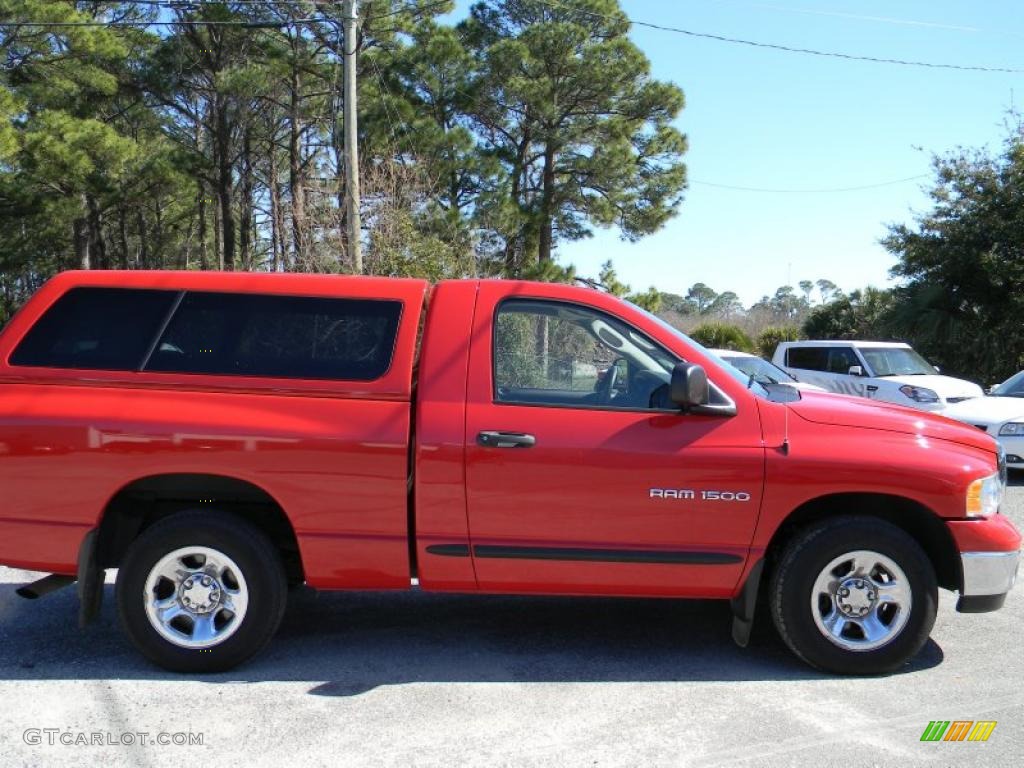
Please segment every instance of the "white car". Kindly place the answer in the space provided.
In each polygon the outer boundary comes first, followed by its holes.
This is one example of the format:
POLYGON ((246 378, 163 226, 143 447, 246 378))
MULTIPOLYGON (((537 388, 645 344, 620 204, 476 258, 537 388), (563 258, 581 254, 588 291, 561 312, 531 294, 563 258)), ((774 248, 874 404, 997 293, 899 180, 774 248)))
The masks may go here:
POLYGON ((822 387, 799 380, 791 374, 772 363, 752 354, 738 351, 723 349, 710 349, 711 353, 739 370, 747 376, 753 376, 755 381, 762 384, 782 384, 806 391, 825 391, 822 387))
POLYGON ((943 411, 952 404, 983 396, 984 392, 976 383, 942 375, 907 344, 866 341, 799 341, 779 343, 772 361, 802 381, 819 385, 832 392, 863 397, 933 412, 943 411))
POLYGON ((988 397, 974 399, 950 406, 944 413, 944 415, 975 426, 987 432, 998 440, 1006 452, 1007 466, 1024 470, 1024 371, 1021 371, 1006 381, 992 389, 988 397))

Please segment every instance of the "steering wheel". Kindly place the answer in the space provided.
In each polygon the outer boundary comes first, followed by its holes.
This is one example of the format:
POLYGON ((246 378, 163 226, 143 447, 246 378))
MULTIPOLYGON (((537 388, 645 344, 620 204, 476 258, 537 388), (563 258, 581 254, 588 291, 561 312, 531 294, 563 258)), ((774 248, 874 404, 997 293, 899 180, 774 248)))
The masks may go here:
POLYGON ((607 405, 611 403, 615 386, 618 381, 618 372, 617 363, 621 358, 617 358, 607 370, 603 379, 599 382, 597 390, 599 403, 603 405, 607 405))

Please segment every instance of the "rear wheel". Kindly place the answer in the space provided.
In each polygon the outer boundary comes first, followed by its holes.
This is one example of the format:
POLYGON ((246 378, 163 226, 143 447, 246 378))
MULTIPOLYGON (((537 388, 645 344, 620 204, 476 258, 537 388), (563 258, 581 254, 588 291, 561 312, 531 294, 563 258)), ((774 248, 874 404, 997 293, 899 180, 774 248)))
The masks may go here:
POLYGON ((151 660, 169 670, 187 672, 212 672, 230 669, 261 651, 276 631, 284 612, 287 588, 284 569, 276 549, 262 533, 233 515, 204 510, 178 514, 152 525, 132 544, 120 568, 117 583, 117 602, 122 624, 136 647, 151 660))
POLYGON ((794 539, 786 548, 773 575, 770 592, 772 614, 777 630, 790 649, 806 662, 825 671, 846 674, 877 674, 895 670, 916 654, 926 642, 935 621, 937 602, 937 584, 933 566, 919 544, 902 530, 882 520, 865 517, 843 517, 819 523, 794 539))

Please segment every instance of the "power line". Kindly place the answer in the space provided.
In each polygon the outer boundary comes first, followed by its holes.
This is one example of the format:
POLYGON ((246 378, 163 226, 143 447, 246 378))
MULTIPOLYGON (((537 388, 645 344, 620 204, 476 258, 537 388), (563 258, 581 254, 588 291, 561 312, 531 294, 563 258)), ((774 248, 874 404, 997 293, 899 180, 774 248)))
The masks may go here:
POLYGON ((372 18, 383 18, 398 15, 405 12, 417 11, 422 12, 428 12, 440 7, 447 6, 452 0, 436 0, 438 1, 422 6, 410 5, 400 6, 393 10, 386 13, 377 14, 372 18))
POLYGON ((928 177, 930 174, 921 174, 911 177, 858 186, 835 188, 805 189, 781 189, 741 186, 722 184, 691 179, 690 184, 737 191, 763 193, 800 194, 817 194, 850 192, 874 189, 906 183, 928 177))
MULTIPOLYGON (((806 48, 795 47, 731 37, 712 33, 699 32, 682 28, 628 19, 632 25, 698 38, 786 52, 856 61, 928 68, 1012 74, 1024 74, 1024 69, 953 64, 868 56, 806 48)), ((591 17, 617 20, 621 17, 571 7, 557 0, 538 0, 542 4, 555 9, 567 10, 591 17)))
MULTIPOLYGON (((291 7, 299 5, 319 7, 324 6, 342 6, 344 0, 130 0, 134 4, 185 10, 207 7, 244 5, 259 6, 274 6, 291 7)), ((426 11, 449 4, 452 0, 437 0, 439 1, 422 6, 411 4, 401 4, 386 13, 375 14, 375 18, 381 18, 400 14, 405 12, 426 11)))
MULTIPOLYGON (((329 22, 333 20, 325 17, 243 21, 239 20, 202 20, 136 21, 97 21, 37 22, 0 22, 0 29, 39 28, 43 29, 88 27, 129 28, 174 27, 194 25, 266 29, 276 29, 299 23, 329 22)), ((257 6, 262 5, 291 6, 297 3, 281 0, 225 0, 221 3, 191 0, 131 0, 137 4, 186 10, 206 6, 240 4, 257 6)), ((379 14, 373 18, 385 18, 407 12, 427 12, 448 4, 449 0, 440 0, 424 6, 406 5, 397 7, 387 13, 379 14)), ((319 3, 310 2, 309 5, 340 5, 342 0, 330 0, 319 3)))
POLYGON ((323 18, 303 18, 284 21, 259 20, 255 21, 214 21, 210 20, 166 21, 113 21, 51 22, 24 22, 0 23, 0 29, 12 28, 16 29, 29 28, 67 28, 90 27, 125 28, 145 28, 157 26, 175 27, 180 26, 211 26, 253 28, 281 28, 297 23, 307 23, 327 21, 323 18))
POLYGON ((340 5, 340 0, 321 0, 317 2, 310 0, 129 0, 134 5, 142 5, 173 8, 186 11, 197 8, 238 5, 257 5, 284 6, 311 5, 315 6, 324 5, 340 5))
POLYGON ((794 14, 821 16, 892 25, 917 27, 959 32, 982 33, 987 31, 977 27, 943 23, 924 20, 908 19, 884 16, 877 16, 826 10, 792 7, 756 2, 744 2, 740 0, 725 0, 732 4, 737 4, 752 8, 794 14))

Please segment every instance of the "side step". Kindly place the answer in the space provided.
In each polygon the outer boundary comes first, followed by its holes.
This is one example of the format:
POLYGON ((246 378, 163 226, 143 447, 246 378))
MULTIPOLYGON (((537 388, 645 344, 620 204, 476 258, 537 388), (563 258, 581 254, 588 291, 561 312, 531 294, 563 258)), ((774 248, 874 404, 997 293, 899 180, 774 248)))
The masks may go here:
POLYGON ((35 582, 21 587, 16 590, 16 594, 26 599, 34 600, 72 584, 76 581, 76 577, 71 575, 51 574, 35 582))

